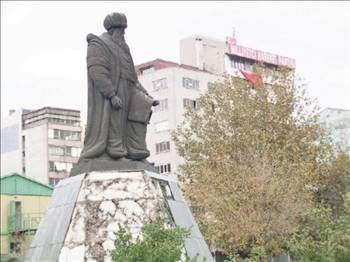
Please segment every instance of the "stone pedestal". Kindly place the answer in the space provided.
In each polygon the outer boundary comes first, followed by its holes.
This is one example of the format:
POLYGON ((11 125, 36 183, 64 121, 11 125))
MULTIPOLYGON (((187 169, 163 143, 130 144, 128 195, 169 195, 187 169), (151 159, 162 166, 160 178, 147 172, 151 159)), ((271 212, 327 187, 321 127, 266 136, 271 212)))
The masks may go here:
POLYGON ((189 256, 193 257, 198 254, 208 260, 205 261, 213 261, 210 252, 194 220, 188 207, 184 201, 176 182, 165 176, 145 171, 133 171, 127 172, 110 171, 106 172, 93 172, 79 175, 65 179, 55 188, 49 208, 39 227, 30 249, 26 252, 25 261, 92 261, 111 261, 110 252, 114 248, 115 233, 122 227, 127 229, 135 238, 139 235, 144 222, 153 220, 159 215, 173 220, 174 224, 184 227, 191 227, 191 235, 186 241, 186 251, 189 256))
POLYGON ((66 237, 60 254, 59 261, 71 261, 71 259, 78 261, 97 261, 103 257, 105 262, 110 260, 109 253, 114 247, 115 234, 119 229, 119 225, 129 230, 135 238, 139 235, 143 222, 154 218, 161 213, 164 205, 161 191, 158 184, 152 182, 151 178, 140 172, 117 173, 109 172, 107 173, 92 173, 87 175, 82 184, 66 237))

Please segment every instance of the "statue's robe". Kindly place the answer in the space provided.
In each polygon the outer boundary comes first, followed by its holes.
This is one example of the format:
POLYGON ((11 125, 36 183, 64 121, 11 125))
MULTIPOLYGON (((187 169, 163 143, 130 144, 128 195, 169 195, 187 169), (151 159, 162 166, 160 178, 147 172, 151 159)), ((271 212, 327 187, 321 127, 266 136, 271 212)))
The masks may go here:
POLYGON ((151 113, 151 108, 153 100, 146 92, 138 88, 140 85, 137 79, 132 58, 128 46, 124 43, 115 43, 107 32, 99 36, 89 34, 87 38, 88 44, 87 60, 88 74, 88 116, 83 150, 80 157, 85 159, 102 157, 106 154, 113 158, 118 158, 125 157, 140 160, 147 158, 150 154, 147 149, 145 139, 146 133, 146 129, 151 113), (122 108, 117 110, 112 107, 110 98, 116 94, 122 101, 122 108))

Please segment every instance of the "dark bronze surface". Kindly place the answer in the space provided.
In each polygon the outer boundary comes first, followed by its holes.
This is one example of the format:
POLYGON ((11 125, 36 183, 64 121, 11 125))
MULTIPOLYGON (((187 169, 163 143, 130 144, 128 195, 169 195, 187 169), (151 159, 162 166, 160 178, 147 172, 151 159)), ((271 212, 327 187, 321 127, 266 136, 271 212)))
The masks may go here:
MULTIPOLYGON (((87 52, 88 87, 88 116, 83 149, 78 164, 72 169, 72 174, 82 170, 104 170, 100 162, 113 162, 114 170, 125 169, 130 163, 129 170, 133 169, 137 166, 144 166, 149 165, 145 160, 150 154, 145 142, 147 125, 152 114, 151 107, 160 104, 152 98, 142 86, 137 78, 132 57, 128 46, 124 38, 124 33, 127 26, 126 15, 119 13, 112 13, 105 18, 104 25, 107 31, 99 36, 91 34, 87 36, 88 47, 87 52), (134 163, 141 160, 142 164, 134 163), (134 161, 128 161, 124 159, 131 159, 134 161)), ((110 170, 110 164, 106 164, 106 168, 110 170)), ((150 167, 153 172, 155 169, 150 167)))

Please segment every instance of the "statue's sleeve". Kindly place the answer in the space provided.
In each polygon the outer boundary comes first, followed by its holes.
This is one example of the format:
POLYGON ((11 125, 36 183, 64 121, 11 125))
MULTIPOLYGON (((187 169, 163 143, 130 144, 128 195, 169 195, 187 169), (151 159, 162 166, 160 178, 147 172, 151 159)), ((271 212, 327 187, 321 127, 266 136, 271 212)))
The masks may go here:
POLYGON ((113 90, 113 86, 111 78, 111 65, 105 50, 102 46, 95 42, 90 42, 88 46, 87 57, 88 74, 94 82, 94 86, 102 93, 105 98, 110 98, 115 95, 115 91, 113 90))

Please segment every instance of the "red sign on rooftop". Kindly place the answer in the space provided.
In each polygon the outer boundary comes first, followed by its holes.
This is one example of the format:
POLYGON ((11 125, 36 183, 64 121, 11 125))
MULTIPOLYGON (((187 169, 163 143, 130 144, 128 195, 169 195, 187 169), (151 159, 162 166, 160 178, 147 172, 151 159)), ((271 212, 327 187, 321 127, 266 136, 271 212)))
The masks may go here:
POLYGON ((250 59, 258 61, 260 61, 279 66, 283 66, 288 67, 294 69, 295 67, 295 60, 287 57, 281 56, 267 52, 257 50, 238 45, 237 46, 236 41, 235 39, 231 37, 227 37, 227 41, 229 48, 229 52, 230 54, 250 59))

